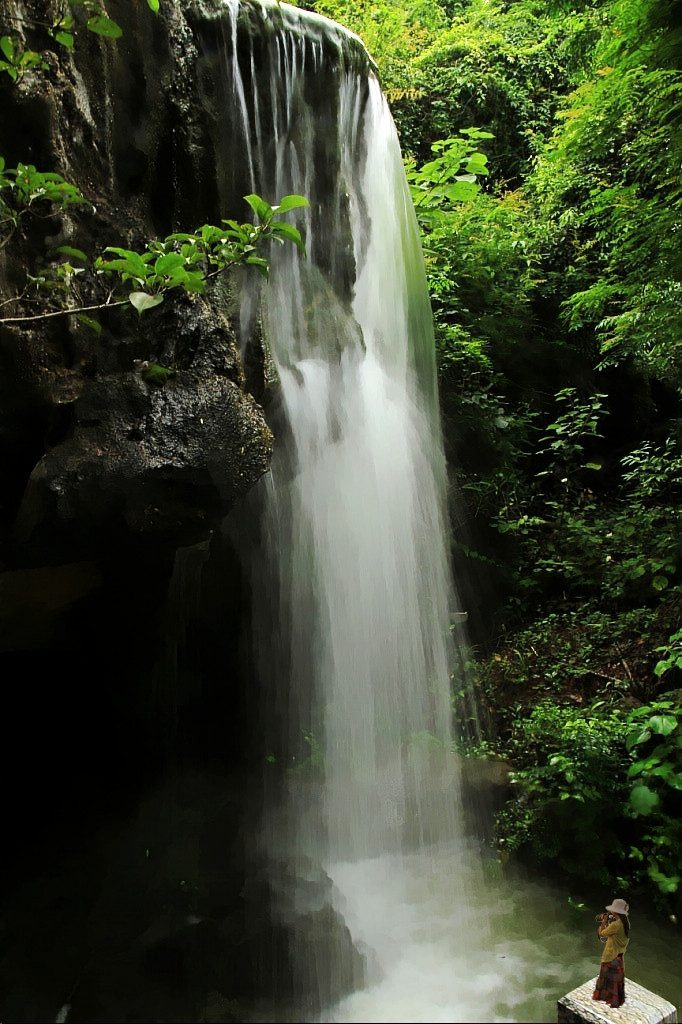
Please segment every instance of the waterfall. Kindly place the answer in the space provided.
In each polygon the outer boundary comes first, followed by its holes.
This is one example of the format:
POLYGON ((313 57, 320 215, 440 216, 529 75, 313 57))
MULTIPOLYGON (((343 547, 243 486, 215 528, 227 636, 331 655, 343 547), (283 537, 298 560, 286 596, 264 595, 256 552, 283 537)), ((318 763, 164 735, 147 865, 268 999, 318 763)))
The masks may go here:
MULTIPOLYGON (((290 246, 272 248, 269 284, 255 296, 251 279, 241 303, 244 346, 260 318, 280 387, 267 412, 276 440, 271 471, 252 494, 235 533, 243 550, 244 520, 259 521, 258 543, 244 554, 253 579, 255 683, 268 710, 270 758, 286 767, 286 793, 280 787, 265 809, 261 838, 271 857, 285 857, 302 878, 319 863, 333 881, 337 910, 351 918, 350 895, 362 877, 391 891, 394 908, 409 906, 417 888, 441 874, 463 924, 472 877, 459 870, 459 788, 450 732, 451 610, 455 598, 450 577, 445 499, 446 476, 438 413, 432 320, 420 240, 395 127, 369 57, 355 36, 325 19, 284 5, 228 2, 223 38, 226 103, 235 112, 239 128, 231 128, 231 167, 238 152, 245 186, 272 202, 289 193, 307 196, 311 207, 294 218, 305 238, 305 257, 290 246), (259 24, 258 32, 240 31, 248 19, 259 24)), ((370 940, 350 928, 354 939, 368 947, 368 982, 381 937, 370 940)), ((334 971, 321 957, 315 972, 334 971)))

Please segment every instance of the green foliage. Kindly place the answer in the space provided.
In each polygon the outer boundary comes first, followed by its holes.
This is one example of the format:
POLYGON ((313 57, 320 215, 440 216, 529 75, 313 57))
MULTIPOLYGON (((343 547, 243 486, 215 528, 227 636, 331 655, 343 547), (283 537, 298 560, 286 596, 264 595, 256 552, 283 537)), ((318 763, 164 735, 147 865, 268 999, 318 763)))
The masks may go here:
MULTIPOLYGON (((645 607, 610 613, 584 604, 574 609, 550 613, 514 634, 509 641, 478 667, 479 683, 492 710, 497 704, 497 719, 501 735, 508 733, 509 724, 502 710, 507 703, 521 705, 516 695, 522 695, 524 704, 532 705, 544 696, 551 695, 564 701, 571 699, 579 706, 601 699, 624 696, 645 701, 658 689, 658 679, 652 671, 652 649, 661 630, 665 631, 668 618, 659 623, 659 613, 645 607)), ((668 617, 674 620, 682 605, 670 597, 668 617)))
POLYGON ((34 165, 20 163, 14 168, 7 168, 4 158, 0 156, 0 229, 10 233, 17 225, 21 217, 27 213, 43 212, 46 204, 51 204, 62 212, 73 206, 92 206, 77 187, 67 182, 61 175, 51 172, 39 172, 34 165))
POLYGON ((670 636, 668 644, 655 648, 657 653, 661 653, 664 656, 658 660, 655 666, 654 671, 657 676, 662 676, 668 672, 673 672, 677 670, 678 674, 682 673, 682 628, 670 636))
POLYGON ((5 72, 15 83, 20 81, 27 72, 35 69, 44 70, 48 67, 41 54, 34 51, 21 49, 12 37, 5 35, 0 37, 0 51, 2 55, 0 62, 0 72, 5 72))
POLYGON ((209 278, 230 266, 239 265, 252 266, 264 276, 268 276, 268 262, 258 253, 265 242, 292 242, 303 252, 305 248, 299 231, 287 222, 275 219, 275 215, 309 205, 304 197, 293 195, 285 196, 274 208, 259 196, 253 194, 245 197, 259 220, 259 224, 239 223, 233 220, 222 220, 222 226, 204 225, 194 233, 173 233, 161 241, 149 241, 143 253, 112 246, 106 248, 104 253, 114 253, 117 259, 98 257, 93 266, 97 273, 117 276, 123 284, 133 284, 128 298, 139 314, 160 304, 168 291, 177 288, 190 292, 203 292, 209 278))
POLYGON ((662 674, 678 671, 673 661, 682 639, 677 628, 664 646, 654 639, 668 634, 669 623, 679 621, 682 599, 671 596, 656 610, 644 607, 616 615, 592 610, 588 605, 560 614, 553 613, 519 633, 477 669, 479 689, 493 709, 499 730, 492 749, 510 764, 516 792, 497 818, 497 836, 501 849, 543 868, 551 863, 577 878, 627 886, 629 892, 647 891, 663 906, 680 871, 679 839, 681 759, 679 693, 659 693, 662 674), (671 655, 671 665, 660 673, 655 655, 671 655), (599 834, 598 850, 589 840, 590 828, 599 834))
POLYGON ((538 454, 547 458, 548 467, 538 472, 537 477, 552 477, 563 486, 568 483, 568 474, 572 474, 581 469, 590 469, 599 470, 600 464, 583 462, 586 443, 602 436, 597 429, 603 412, 603 400, 608 396, 599 393, 581 400, 575 388, 564 388, 555 395, 556 404, 565 410, 558 415, 555 421, 548 424, 545 428, 547 432, 539 441, 538 454))
POLYGON ((620 811, 620 787, 626 764, 624 741, 624 715, 620 710, 597 703, 587 708, 571 707, 546 700, 533 707, 529 717, 517 717, 508 747, 514 768, 509 779, 519 789, 516 798, 497 818, 498 840, 507 851, 512 852, 525 848, 525 854, 541 865, 550 862, 564 872, 580 874, 582 878, 604 883, 609 880, 611 864, 623 854, 617 828, 620 811), (598 834, 599 844, 593 843, 598 834))
MULTIPOLYGON (((450 25, 416 61, 416 82, 424 97, 412 104, 411 117, 423 121, 420 132, 422 142, 444 137, 467 123, 474 123, 491 132, 497 141, 489 154, 493 180, 518 186, 537 148, 537 142, 549 134, 559 97, 568 91, 575 76, 583 70, 585 54, 595 33, 591 9, 558 19, 541 4, 529 2, 509 4, 496 0, 474 0, 458 10, 450 25)), ((414 120, 402 127, 401 137, 415 132, 414 120)))
MULTIPOLYGON (((28 285, 58 300, 60 312, 82 312, 111 305, 118 285, 128 286, 127 299, 139 314, 160 304, 169 291, 178 288, 186 292, 204 292, 208 281, 226 267, 238 265, 252 266, 264 276, 268 275, 268 264, 261 252, 267 243, 292 243, 304 253, 305 247, 298 228, 279 217, 309 204, 302 196, 285 196, 278 205, 271 206, 258 195, 244 197, 256 216, 257 223, 239 223, 234 220, 223 220, 220 225, 205 224, 195 232, 175 232, 162 241, 148 242, 142 252, 110 245, 93 261, 92 268, 76 265, 74 260, 87 265, 88 258, 84 252, 71 246, 60 246, 54 254, 54 260, 33 274, 27 273, 28 285), (87 272, 93 281, 108 282, 104 298, 83 307, 81 294, 75 292, 76 279, 87 272), (117 258, 108 258, 110 252, 117 258)), ((10 232, 26 214, 47 208, 48 213, 65 211, 74 206, 90 206, 80 190, 57 174, 39 172, 31 165, 21 164, 8 170, 0 157, 0 223, 10 232)), ((55 314, 56 310, 49 308, 28 317, 2 317, 0 323, 55 314)), ((88 326, 97 328, 88 318, 88 326)))
POLYGON ((507 643, 478 668, 476 690, 482 711, 499 729, 469 737, 469 690, 452 698, 471 749, 505 752, 513 760, 519 795, 500 822, 501 835, 540 862, 600 880, 617 879, 667 898, 681 873, 673 851, 680 846, 676 761, 678 728, 628 747, 633 707, 660 726, 660 687, 679 685, 682 651, 679 629, 682 580, 682 451, 679 432, 682 362, 680 210, 682 203, 682 109, 679 12, 672 0, 480 1, 441 4, 443 18, 420 22, 427 31, 412 42, 385 0, 354 5, 326 4, 323 12, 378 40, 372 47, 398 127, 423 241, 435 327, 440 388, 448 449, 467 508, 457 511, 474 536, 456 536, 455 553, 475 574, 503 578, 510 594, 496 621, 486 608, 485 629, 501 628, 507 643), (628 777, 630 764, 645 763, 659 747, 660 760, 628 777), (614 853, 594 861, 594 835, 614 853), (465 163, 476 152, 478 168, 465 163), (542 700, 551 694, 559 709, 542 700))
MULTIPOLYGON (((51 23, 41 23, 40 27, 45 29, 54 42, 68 49, 72 49, 75 42, 75 33, 80 25, 95 35, 110 39, 119 39, 123 34, 123 29, 114 19, 110 18, 101 0, 66 0, 62 4, 57 19, 51 23)), ((0 59, 0 72, 5 72, 15 83, 20 81, 26 73, 32 70, 47 70, 48 66, 44 59, 44 54, 35 51, 23 49, 18 39, 5 35, 0 38, 0 51, 5 59, 0 59)), ((154 13, 158 13, 160 6, 160 0, 147 0, 148 7, 154 13)))
MULTIPOLYGON (((72 313, 97 332, 100 324, 85 313, 125 302, 113 296, 118 285, 128 285, 127 300, 140 314, 159 305, 168 291, 179 288, 187 292, 204 292, 208 280, 229 266, 240 264, 253 267, 267 278, 268 262, 261 253, 263 244, 291 242, 305 252, 300 232, 291 224, 274 217, 308 204, 304 197, 289 195, 273 207, 254 193, 245 197, 258 222, 254 224, 223 220, 220 226, 206 224, 195 233, 176 233, 147 243, 143 252, 111 245, 93 263, 92 268, 74 265, 69 256, 87 265, 86 253, 71 247, 58 247, 51 261, 33 274, 27 272, 25 290, 2 304, 21 302, 31 288, 58 301, 59 309, 49 307, 33 314, 0 318, 2 324, 72 313), (91 294, 94 287, 106 281, 104 297, 91 294), (90 276, 90 298, 82 299, 90 276)), ((27 213, 53 215, 67 211, 70 207, 91 205, 78 188, 56 173, 38 171, 34 165, 19 163, 16 168, 7 168, 4 158, 0 156, 0 229, 5 233, 1 243, 5 246, 27 213)), ((67 0, 54 23, 41 25, 56 43, 71 49, 79 16, 85 18, 84 28, 97 35, 116 40, 123 34, 120 26, 109 17, 101 0, 67 0)), ((48 68, 40 54, 21 49, 9 35, 0 37, 0 71, 5 71, 16 84, 28 70, 48 68)), ((150 11, 158 13, 159 0, 146 0, 150 11)))
POLYGON ((518 545, 517 554, 527 568, 518 582, 528 593, 546 591, 551 578, 564 595, 568 590, 583 594, 586 580, 602 573, 600 547, 603 538, 594 534, 591 523, 586 521, 594 497, 584 474, 598 472, 599 464, 588 457, 589 445, 599 437, 598 424, 602 409, 602 395, 580 397, 575 388, 564 388, 556 394, 557 415, 542 428, 540 418, 533 426, 534 439, 527 456, 534 466, 533 481, 520 481, 500 493, 494 525, 503 534, 515 536, 518 545), (576 505, 581 505, 582 517, 575 516, 576 505))
POLYGON ((659 700, 628 712, 599 700, 584 709, 542 700, 529 714, 516 717, 506 752, 516 766, 509 779, 518 788, 516 798, 497 816, 498 840, 508 852, 520 851, 539 865, 550 861, 566 872, 603 883, 626 878, 630 891, 654 884, 661 906, 666 896, 676 892, 682 875, 680 810, 682 806, 682 711, 677 700, 659 700), (623 793, 628 793, 625 819, 622 813, 623 793), (599 844, 591 842, 598 834, 599 844))
POLYGON ((481 190, 477 178, 488 175, 486 155, 475 150, 475 145, 479 140, 493 137, 489 133, 473 128, 460 130, 459 136, 435 142, 431 148, 435 156, 417 169, 413 157, 406 160, 406 172, 414 205, 422 226, 426 228, 435 222, 434 210, 442 213, 453 206, 470 201, 481 190))
POLYGON ((674 438, 669 437, 659 446, 650 441, 644 441, 640 447, 622 458, 620 463, 627 469, 623 474, 623 480, 637 500, 676 500, 682 490, 682 451, 674 438))
POLYGON ((396 3, 391 0, 316 0, 315 10, 345 26, 360 37, 378 67, 384 89, 389 96, 399 97, 402 92, 414 88, 415 78, 412 67, 415 60, 446 26, 447 20, 443 4, 433 0, 416 0, 409 4, 396 3))
MULTIPOLYGON (((682 874, 682 711, 679 704, 679 694, 671 694, 668 700, 660 700, 631 712, 628 719, 627 748, 635 759, 628 769, 627 776, 630 782, 629 811, 634 818, 644 818, 646 823, 642 834, 632 852, 632 857, 645 866, 647 875, 663 894, 674 894, 678 889, 682 874)), ((682 635, 681 631, 676 635, 678 644, 682 635)))
POLYGON ((631 602, 635 605, 669 588, 679 587, 682 576, 682 547, 680 543, 680 456, 676 442, 669 437, 661 448, 648 443, 622 458, 627 470, 619 479, 612 475, 608 488, 599 480, 603 472, 599 444, 599 421, 604 417, 603 394, 580 398, 574 388, 561 390, 555 400, 568 408, 545 427, 545 433, 537 439, 527 457, 536 466, 533 485, 525 482, 501 492, 495 524, 500 533, 515 536, 522 563, 529 567, 519 581, 529 594, 554 593, 581 599, 591 598, 607 609, 631 602))
POLYGON ((661 31, 652 0, 642 0, 638 5, 610 4, 610 20, 595 51, 596 73, 573 93, 564 105, 562 121, 540 157, 530 182, 546 232, 546 248, 557 270, 551 278, 563 300, 563 320, 569 332, 593 332, 600 347, 603 366, 612 366, 631 359, 646 373, 677 380, 682 360, 680 306, 682 259, 677 221, 682 195, 679 167, 682 150, 682 74, 676 65, 670 66, 666 32, 661 31))
POLYGON ((103 4, 98 0, 68 0, 68 5, 62 9, 61 18, 50 28, 50 33, 57 42, 69 48, 73 46, 74 42, 73 30, 78 26, 73 12, 81 12, 86 19, 85 27, 94 34, 113 39, 120 38, 123 33, 121 26, 115 21, 109 17, 103 4))
MULTIPOLYGON (((472 482, 467 461, 470 453, 476 452, 476 472, 491 459, 498 462, 513 449, 527 429, 526 410, 520 407, 513 413, 499 371, 501 353, 527 332, 529 312, 528 295, 532 284, 535 261, 524 240, 526 211, 519 193, 509 193, 498 199, 482 193, 479 179, 487 177, 487 157, 479 148, 491 135, 476 128, 468 128, 432 147, 435 156, 418 169, 412 157, 406 160, 407 175, 420 224, 433 312, 442 400, 459 442, 457 455, 467 486, 472 482)), ((479 505, 484 499, 485 484, 475 497, 479 505)))

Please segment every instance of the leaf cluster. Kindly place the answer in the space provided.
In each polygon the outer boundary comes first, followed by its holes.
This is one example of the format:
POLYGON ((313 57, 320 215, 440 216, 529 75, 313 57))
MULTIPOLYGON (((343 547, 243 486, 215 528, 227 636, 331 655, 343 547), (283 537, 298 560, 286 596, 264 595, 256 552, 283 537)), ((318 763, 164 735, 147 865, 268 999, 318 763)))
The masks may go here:
POLYGON ((419 130, 421 154, 425 143, 452 133, 452 129, 474 124, 492 133, 497 141, 490 149, 492 181, 517 188, 528 169, 530 160, 537 151, 538 142, 550 134, 557 104, 583 72, 589 45, 597 31, 597 15, 590 8, 561 19, 551 15, 542 4, 527 2, 512 5, 475 0, 456 13, 450 25, 415 62, 415 80, 422 93, 422 99, 410 105, 398 122, 402 138, 419 130), (414 123, 421 119, 421 129, 414 123))
MULTIPOLYGON (((629 797, 629 812, 635 819, 643 819, 643 831, 630 851, 630 858, 637 861, 660 892, 665 895, 673 895, 679 890, 682 873, 682 711, 678 692, 669 699, 660 700, 632 712, 628 719, 627 748, 634 760, 626 773, 631 786, 629 797)), ((679 644, 682 633, 678 632, 670 641, 679 644)))
MULTIPOLYGON (((160 304, 169 291, 178 288, 191 293, 204 293, 208 280, 232 265, 252 266, 266 278, 269 272, 269 262, 263 254, 268 243, 292 243, 303 253, 306 246, 297 227, 278 217, 293 210, 310 205, 304 197, 295 195, 284 196, 274 207, 255 193, 244 198, 253 211, 256 223, 241 223, 227 218, 218 225, 205 224, 194 233, 176 232, 161 240, 149 240, 141 252, 117 246, 107 246, 102 254, 94 259, 90 268, 87 254, 73 246, 61 246, 55 252, 53 261, 33 275, 27 274, 28 283, 44 294, 59 299, 59 310, 49 309, 29 316, 3 317, 0 322, 13 322, 64 313, 82 313, 129 301, 139 314, 160 304), (81 294, 74 291, 77 277, 88 273, 92 286, 105 282, 104 297, 84 307, 81 294)), ((62 211, 73 205, 89 205, 78 189, 64 181, 59 175, 38 173, 34 167, 21 165, 15 170, 4 171, 4 162, 0 171, 0 214, 13 226, 41 200, 62 211), (3 191, 10 193, 8 199, 3 199, 3 191)), ((98 331, 97 323, 89 317, 84 321, 98 331)))
POLYGON ((680 810, 682 806, 682 712, 676 699, 660 699, 630 710, 601 698, 584 707, 543 700, 527 714, 517 714, 506 752, 513 766, 510 781, 517 791, 514 800, 497 817, 497 841, 506 855, 516 851, 540 865, 551 862, 565 873, 604 884, 618 884, 636 892, 652 884, 660 907, 678 889, 682 873, 680 810), (591 842, 598 834, 599 844, 591 842))
POLYGON ((34 165, 19 163, 16 168, 7 168, 4 158, 0 155, 0 227, 6 234, 16 227, 21 217, 30 212, 35 213, 41 209, 41 204, 48 204, 63 212, 73 206, 92 207, 78 188, 56 173, 38 171, 34 165))
MULTIPOLYGON (((117 39, 123 35, 123 30, 119 23, 108 15, 105 5, 99 0, 63 0, 58 9, 58 15, 54 21, 39 25, 34 22, 33 27, 42 27, 54 42, 71 50, 75 43, 75 33, 81 23, 87 31, 104 38, 117 39)), ((19 39, 4 34, 0 39, 0 51, 2 55, 0 62, 0 71, 5 73, 17 84, 29 71, 38 70, 43 71, 48 69, 43 53, 24 48, 19 39)), ((160 6, 160 0, 146 0, 148 8, 154 13, 158 13, 160 6)))
POLYGON ((682 149, 682 72, 670 60, 669 38, 675 27, 661 28, 661 10, 650 0, 642 0, 636 5, 610 4, 610 23, 595 50, 596 72, 566 99, 555 132, 543 150, 528 184, 544 228, 550 282, 561 298, 563 322, 569 332, 593 333, 598 343, 603 368, 632 360, 646 374, 677 382, 682 364, 679 297, 682 286, 682 255, 678 225, 682 194, 679 166, 682 149))
POLYGON ((113 253, 115 258, 98 257, 93 264, 96 273, 117 277, 122 284, 133 285, 128 298, 139 314, 160 304, 168 291, 178 288, 197 293, 205 291, 207 281, 228 267, 239 265, 252 266, 266 278, 269 272, 268 261, 260 254, 263 244, 269 241, 280 243, 290 241, 305 253, 305 246, 298 230, 292 224, 276 219, 275 215, 309 205, 305 198, 297 195, 284 196, 274 208, 258 195, 250 194, 244 198, 256 215, 258 223, 239 223, 230 219, 221 220, 221 226, 206 224, 193 233, 180 232, 171 234, 161 241, 149 241, 142 253, 114 246, 106 247, 105 253, 113 253))

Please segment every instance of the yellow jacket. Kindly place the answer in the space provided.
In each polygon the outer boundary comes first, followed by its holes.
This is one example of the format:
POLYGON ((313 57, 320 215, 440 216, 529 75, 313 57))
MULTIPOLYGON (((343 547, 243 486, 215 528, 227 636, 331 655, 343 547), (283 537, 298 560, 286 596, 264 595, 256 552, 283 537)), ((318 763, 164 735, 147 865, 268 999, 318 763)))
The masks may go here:
POLYGON ((600 929, 600 937, 607 939, 601 959, 601 962, 610 962, 615 959, 618 955, 624 953, 628 944, 629 940, 625 933, 624 923, 617 917, 615 921, 600 929))

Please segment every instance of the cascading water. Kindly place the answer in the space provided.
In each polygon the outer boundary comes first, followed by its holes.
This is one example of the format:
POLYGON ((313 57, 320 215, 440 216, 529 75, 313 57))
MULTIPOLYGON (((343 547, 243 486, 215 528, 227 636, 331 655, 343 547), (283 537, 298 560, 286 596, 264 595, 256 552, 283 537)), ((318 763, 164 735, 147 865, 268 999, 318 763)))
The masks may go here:
POLYGON ((448 569, 444 458, 439 427, 431 314, 419 236, 394 125, 370 60, 358 39, 328 20, 284 5, 228 1, 224 33, 225 101, 238 122, 226 130, 225 167, 241 164, 243 188, 273 203, 286 194, 305 195, 311 206, 295 218, 307 244, 305 257, 289 246, 272 249, 270 283, 256 296, 250 283, 241 299, 243 342, 246 348, 259 317, 276 371, 277 396, 267 408, 276 441, 272 468, 232 524, 252 581, 254 685, 263 698, 266 760, 287 765, 282 782, 266 800, 259 841, 272 862, 286 863, 287 893, 273 880, 273 913, 293 928, 292 953, 301 993, 298 1020, 387 1021, 512 1021, 525 999, 519 953, 514 955, 511 894, 497 894, 495 913, 487 907, 480 848, 462 833, 459 786, 450 733, 451 612, 455 599, 448 569), (331 898, 366 961, 362 977, 342 963, 342 953, 296 939, 295 913, 314 909, 315 864, 333 881, 331 898), (259 542, 247 549, 244 538, 255 521, 259 542))
MULTIPOLYGON (((452 834, 457 789, 448 793, 434 818, 426 808, 435 751, 449 750, 450 587, 444 511, 445 472, 436 401, 434 345, 429 300, 418 232, 393 121, 367 57, 364 76, 339 64, 335 109, 310 107, 303 95, 320 54, 310 26, 329 32, 332 24, 297 11, 295 25, 304 24, 308 33, 275 32, 271 41, 268 122, 259 93, 249 94, 241 71, 233 81, 247 141, 253 187, 274 196, 301 193, 312 201, 304 227, 307 255, 303 259, 292 247, 271 253, 271 281, 263 296, 265 329, 280 383, 280 407, 275 418, 278 443, 271 473, 263 487, 269 531, 266 573, 275 559, 286 628, 278 640, 284 649, 275 660, 289 664, 285 690, 306 677, 318 709, 310 722, 294 719, 293 730, 309 730, 324 750, 324 815, 327 856, 354 858, 402 849, 407 834, 418 843, 435 829, 452 834), (322 131, 334 157, 317 167, 316 141, 322 131), (268 145, 273 146, 273 165, 262 180, 268 145), (319 195, 318 177, 323 178, 326 195, 319 195)), ((233 19, 229 43, 237 70, 236 29, 238 7, 231 7, 233 19)), ((355 38, 333 26, 339 53, 355 38)))
MULTIPOLYGON (((299 750, 303 738, 319 757, 323 785, 308 785, 293 773, 286 805, 265 812, 265 845, 301 864, 310 859, 322 864, 342 892, 341 877, 352 887, 354 871, 375 872, 389 857, 393 898, 405 906, 420 875, 438 872, 439 844, 458 840, 459 792, 450 739, 451 589, 445 516, 445 469, 438 416, 432 322, 420 240, 393 120, 360 41, 324 18, 269 4, 252 5, 249 17, 260 16, 265 24, 257 47, 240 44, 239 19, 246 5, 229 3, 230 22, 225 34, 226 69, 240 123, 250 187, 272 202, 285 194, 302 194, 311 201, 302 226, 307 251, 304 258, 291 246, 272 251, 270 281, 262 296, 264 328, 281 388, 271 419, 277 440, 271 472, 253 497, 265 526, 257 572, 264 616, 255 639, 260 665, 258 684, 273 695, 289 734, 284 749, 299 750), (329 96, 309 98, 316 81, 329 96), (330 81, 329 46, 337 51, 330 81)), ((448 884, 464 912, 463 888, 448 870, 448 884)))

